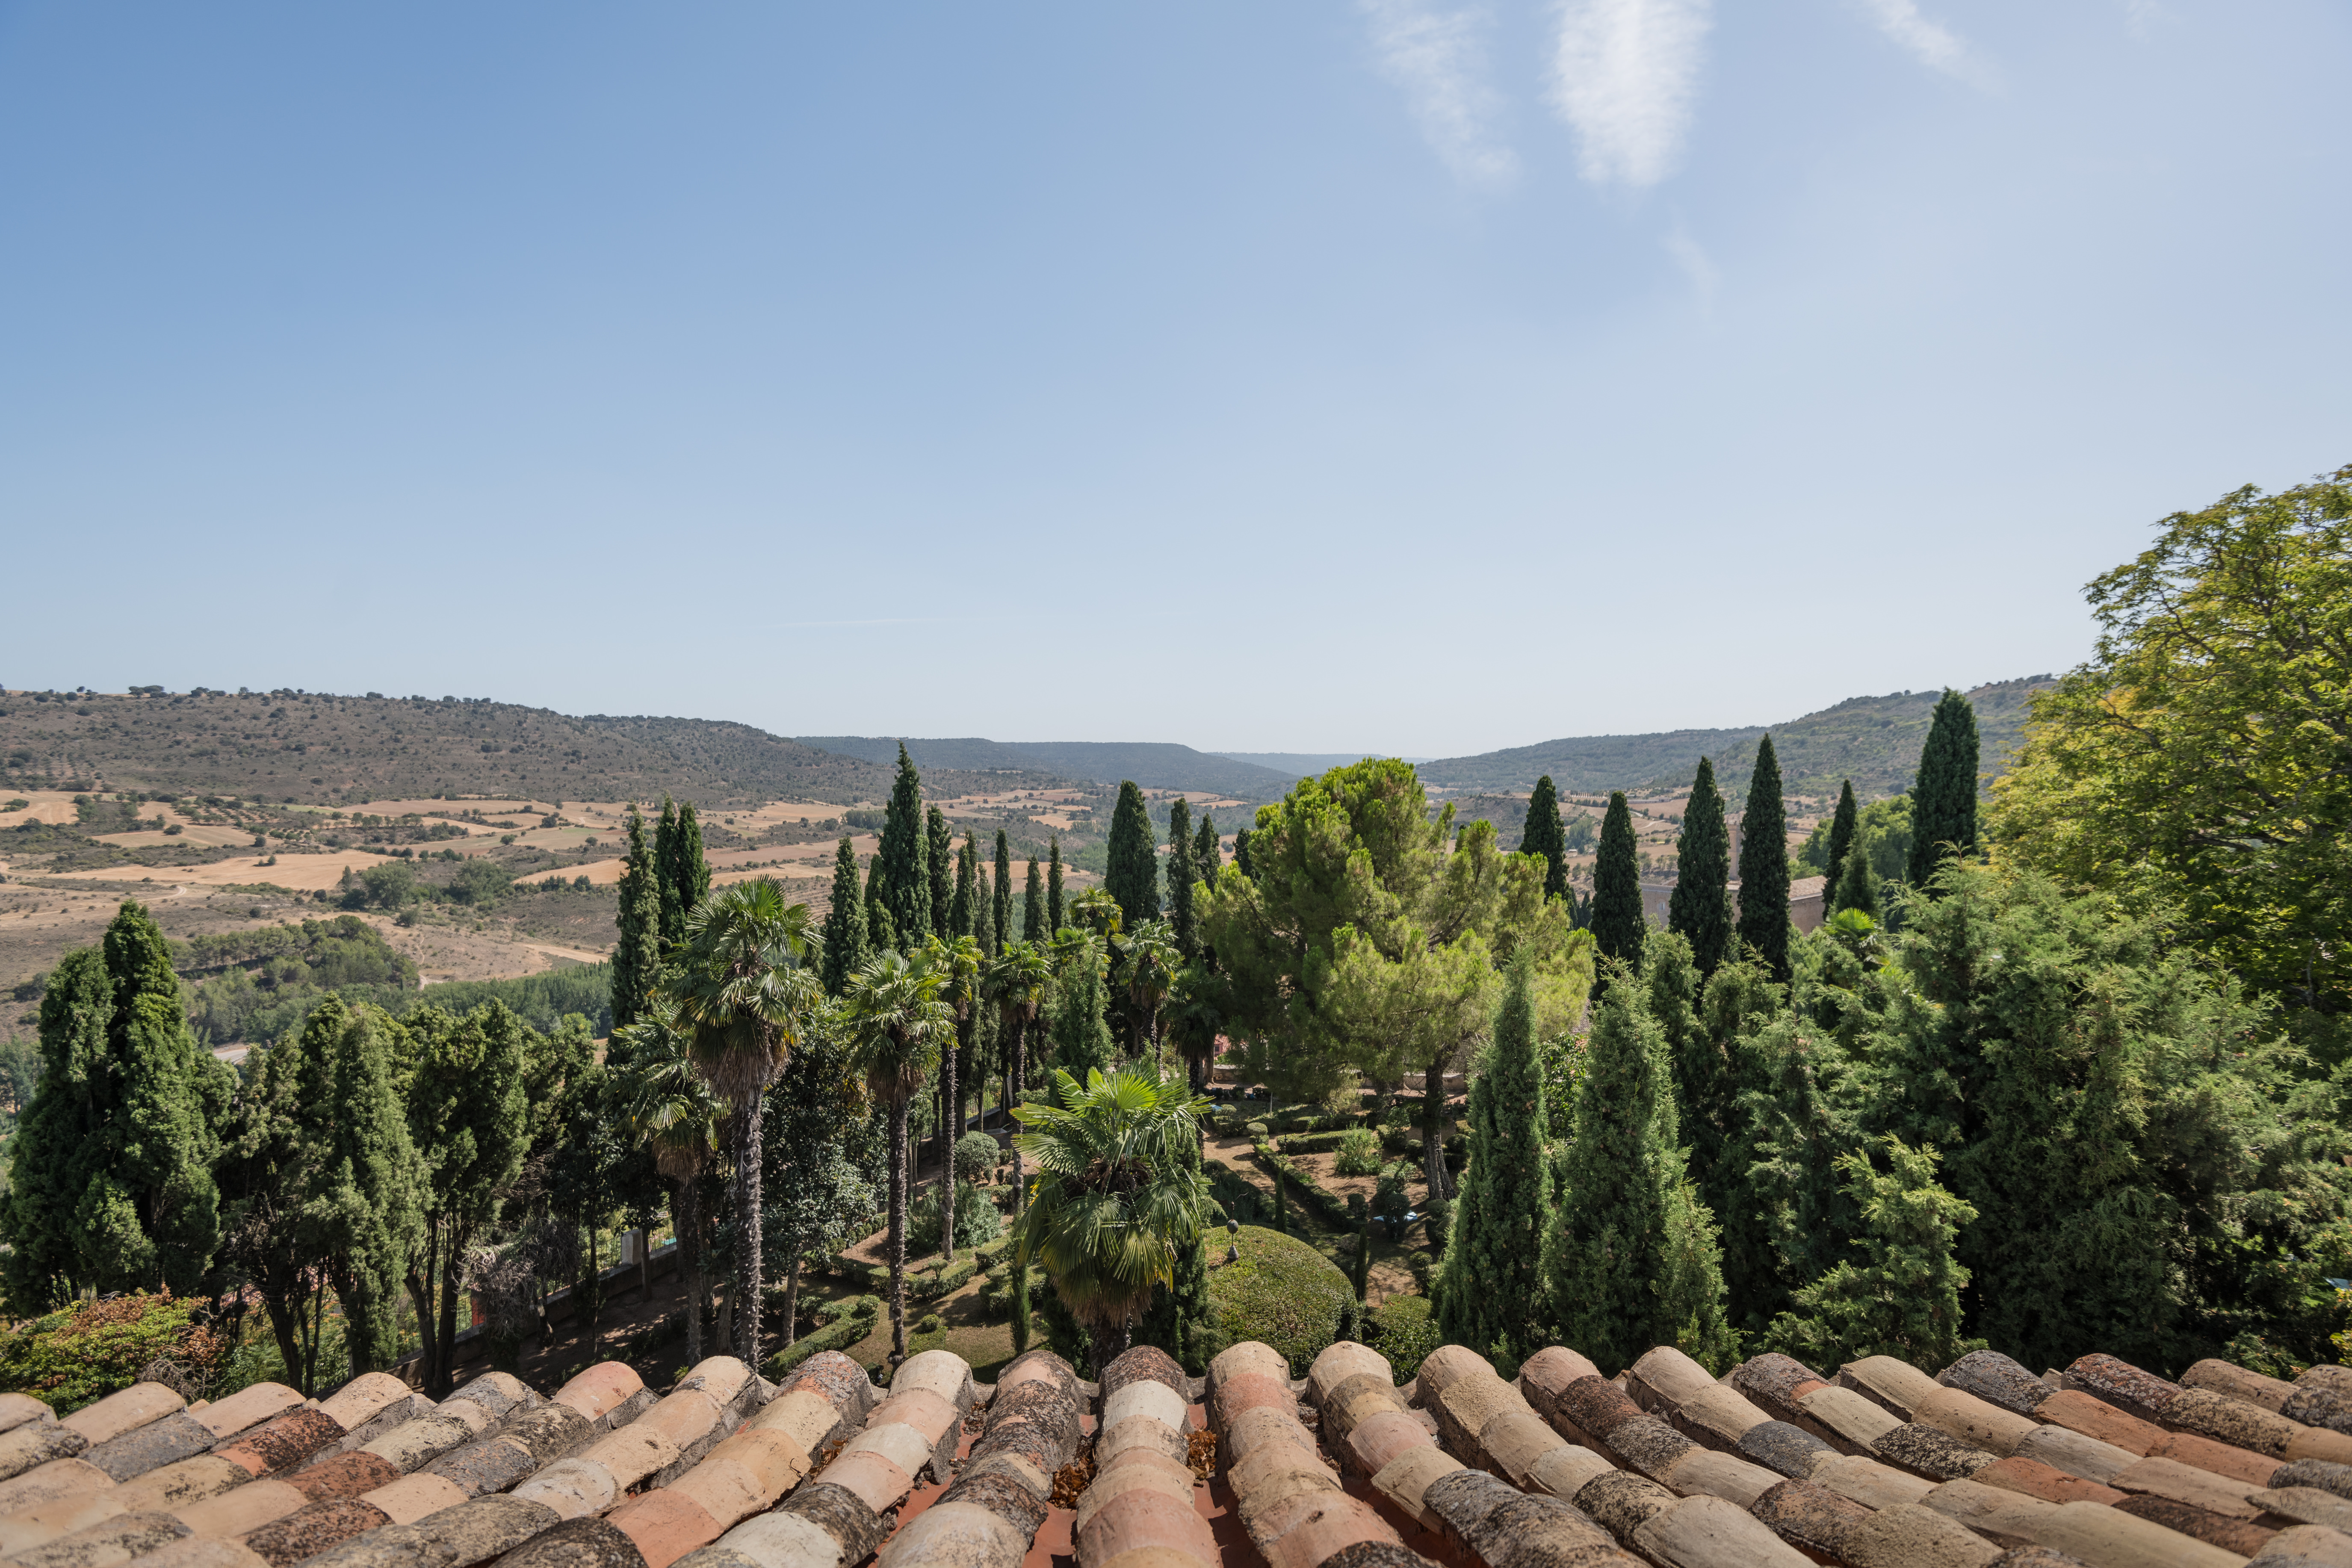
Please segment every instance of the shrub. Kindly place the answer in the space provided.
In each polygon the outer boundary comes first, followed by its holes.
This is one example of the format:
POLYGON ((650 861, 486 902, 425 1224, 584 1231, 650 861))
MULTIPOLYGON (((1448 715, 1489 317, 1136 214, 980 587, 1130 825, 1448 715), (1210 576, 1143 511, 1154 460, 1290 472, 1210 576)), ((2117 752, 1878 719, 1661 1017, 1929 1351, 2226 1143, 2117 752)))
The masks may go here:
POLYGON ((1374 1330, 1373 1347, 1391 1362, 1394 1382, 1401 1387, 1416 1376, 1420 1364, 1441 1342, 1438 1330, 1431 1312, 1431 1302, 1423 1296, 1400 1296, 1391 1298, 1371 1314, 1374 1330))
MULTIPOLYGON (((989 1196, 969 1182, 960 1181, 956 1184, 956 1242, 959 1251, 997 1239, 1003 1232, 1003 1215, 989 1196)), ((940 1244, 940 1205, 935 1195, 908 1215, 908 1243, 909 1254, 920 1255, 939 1252, 940 1244)))
POLYGON ((1354 1298, 1345 1275, 1307 1243, 1257 1226, 1244 1226, 1237 1238, 1240 1261, 1211 1268, 1210 1291, 1213 1312, 1228 1342, 1263 1342, 1286 1357, 1293 1376, 1304 1376, 1318 1353, 1335 1340, 1354 1298))
POLYGON ((205 1392, 236 1348, 227 1333, 193 1320, 204 1300, 142 1293, 80 1304, 31 1322, 0 1338, 0 1386, 45 1399, 61 1416, 139 1381, 152 1362, 173 1363, 171 1381, 205 1392))
POLYGON ((772 1378, 823 1351, 843 1349, 868 1336, 883 1310, 879 1296, 864 1295, 820 1307, 816 1314, 821 1326, 769 1359, 764 1369, 772 1378))
POLYGON ((1433 1251, 1440 1253, 1444 1251, 1448 1240, 1453 1205, 1451 1199, 1433 1199, 1429 1202, 1424 1219, 1424 1229, 1433 1251))
POLYGON ((1337 1174, 1351 1176, 1375 1175, 1381 1169, 1379 1135, 1370 1129, 1360 1127, 1349 1130, 1343 1134, 1335 1161, 1334 1170, 1337 1174))
POLYGON ((994 1169, 1003 1155, 995 1139, 983 1132, 973 1131, 966 1133, 956 1141, 953 1151, 954 1173, 958 1180, 966 1183, 977 1183, 994 1169))
POLYGON ((927 1334, 940 1332, 943 1327, 943 1321, 940 1313, 935 1311, 924 1315, 916 1325, 916 1332, 927 1334))

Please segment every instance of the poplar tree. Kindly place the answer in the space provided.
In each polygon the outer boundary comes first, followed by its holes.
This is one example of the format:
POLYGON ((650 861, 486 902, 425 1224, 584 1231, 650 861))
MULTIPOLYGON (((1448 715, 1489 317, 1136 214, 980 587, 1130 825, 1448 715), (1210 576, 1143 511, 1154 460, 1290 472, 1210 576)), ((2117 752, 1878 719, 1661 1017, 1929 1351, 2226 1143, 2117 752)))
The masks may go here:
POLYGON ((1790 873, 1780 775, 1769 734, 1761 739, 1743 817, 1738 861, 1740 888, 1738 936, 1760 954, 1776 981, 1785 984, 1790 980, 1789 895, 1790 873))
POLYGON ((838 842, 828 911, 822 931, 822 960, 821 977, 828 995, 842 996, 848 979, 861 968, 869 955, 870 932, 851 839, 845 835, 838 842))
POLYGON ((1033 942, 1050 941, 1051 930, 1046 924, 1047 911, 1039 863, 1034 857, 1028 858, 1024 895, 1022 940, 1033 942))
POLYGON ((1612 794, 1601 834, 1595 874, 1591 928, 1601 956, 1622 963, 1630 971, 1639 972, 1647 927, 1640 884, 1635 836, 1625 793, 1618 791, 1612 794))
POLYGON ((352 1373, 355 1375, 388 1367, 398 1355, 397 1303, 410 1254, 422 1238, 424 1175, 395 1083, 391 1037, 401 1031, 386 1014, 365 1004, 353 1010, 331 994, 310 1016, 304 1027, 305 1096, 320 1108, 321 1178, 303 1217, 319 1240, 321 1260, 342 1310, 352 1373))
POLYGON ((1169 921, 1178 950, 1187 963, 1194 961, 1198 954, 1197 926, 1192 887, 1198 874, 1194 867, 1189 802, 1181 795, 1171 803, 1167 879, 1169 921))
POLYGON ((666 794, 654 837, 653 858, 659 905, 658 939, 661 949, 667 951, 683 938, 685 910, 678 901, 680 890, 673 872, 677 859, 679 815, 673 799, 666 794))
POLYGON ((1912 887, 1937 897, 1933 882, 1937 868, 1956 856, 1966 859, 1976 845, 1979 739, 1972 705, 1960 693, 1947 688, 1934 712, 1913 793, 1914 827, 1907 878, 1912 887))
POLYGON ((1841 794, 1832 822, 1828 842, 1824 877, 1824 911, 1832 910, 1841 884, 1846 857, 1853 843, 1858 826, 1858 807, 1850 778, 1843 782, 1841 794))
POLYGON ((1546 865, 1544 897, 1569 898, 1564 829, 1559 817, 1558 795, 1552 780, 1549 774, 1539 777, 1530 796, 1518 853, 1542 856, 1546 865))
POLYGON ((633 802, 627 819, 627 856, 618 891, 618 938, 612 963, 611 1004, 615 1028, 638 1022, 652 994, 659 970, 661 907, 659 879, 642 814, 633 802))
POLYGON ((1730 951, 1733 928, 1729 893, 1729 839, 1721 796, 1710 760, 1702 756, 1685 816, 1677 848, 1677 880, 1669 899, 1668 927, 1689 942, 1692 958, 1702 978, 1712 974, 1730 951))
POLYGON ((44 1071, 13 1142, 13 1189, 5 1199, 5 1233, 12 1250, 1 1263, 14 1300, 26 1311, 45 1310, 87 1285, 104 1291, 168 1288, 177 1294, 191 1293, 210 1264, 220 1237, 220 1203, 212 1168, 235 1089, 235 1074, 198 1047, 186 1021, 167 942, 143 906, 126 900, 96 948, 70 952, 50 976, 37 1016, 44 1071))
POLYGON ((1062 929, 1065 921, 1064 869, 1056 835, 1050 840, 1046 910, 1048 939, 1062 929))
POLYGON ((877 852, 877 869, 874 891, 890 918, 894 950, 903 942, 910 950, 930 933, 930 900, 928 835, 919 774, 901 742, 897 773, 877 852))
POLYGON ((1150 820, 1139 788, 1131 781, 1122 781, 1108 838, 1105 888, 1120 907, 1125 926, 1129 931, 1160 915, 1159 869, 1150 820))
POLYGON ((1542 1345, 1543 1247, 1557 1218, 1545 1135, 1548 1121, 1528 965, 1512 964, 1483 1070, 1472 1083, 1468 1100, 1468 1163, 1454 1208, 1438 1299, 1437 1319, 1444 1341, 1484 1350, 1501 1365, 1516 1363, 1542 1345))
POLYGON ((992 910, 992 913, 993 941, 990 952, 992 958, 1001 955, 1003 946, 1014 939, 1013 932, 1012 863, 1008 834, 1001 826, 996 833, 992 910))
POLYGON ((929 920, 929 931, 950 941, 965 929, 953 919, 955 850, 951 828, 941 810, 936 805, 926 809, 927 882, 929 920))
POLYGON ((1696 1196, 1685 1167, 1662 1031, 1648 1012, 1633 970, 1608 961, 1615 972, 1597 1005, 1584 1076, 1578 1087, 1574 1132, 1562 1163, 1559 1221, 1551 1230, 1545 1265, 1558 1342, 1573 1345, 1602 1365, 1627 1366, 1655 1344, 1674 1344, 1715 1372, 1738 1358, 1738 1337, 1727 1321, 1715 1219, 1696 1196))

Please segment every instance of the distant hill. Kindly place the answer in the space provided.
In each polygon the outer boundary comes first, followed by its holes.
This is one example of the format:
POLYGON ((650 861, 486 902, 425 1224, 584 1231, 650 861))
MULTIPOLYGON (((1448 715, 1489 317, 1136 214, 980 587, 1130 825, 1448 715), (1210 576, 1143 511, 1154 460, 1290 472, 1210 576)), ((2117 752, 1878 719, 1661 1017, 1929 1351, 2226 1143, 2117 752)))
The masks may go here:
MULTIPOLYGON (((1253 764, 1285 773, 1294 778, 1319 775, 1332 768, 1351 764, 1367 757, 1385 757, 1391 753, 1367 751, 1359 752, 1311 753, 1229 752, 1215 753, 1232 760, 1253 764)), ((1433 760, 1425 757, 1407 757, 1401 760, 1416 764, 1433 760)))
MULTIPOLYGON (((143 694, 0 694, 0 781, 49 788, 70 783, 172 795, 221 795, 325 805, 355 798, 415 798, 446 795, 580 800, 644 798, 667 793, 709 805, 789 798, 844 805, 887 798, 890 773, 862 758, 829 752, 740 723, 663 717, 572 716, 484 700, 358 697, 315 693, 164 693, 143 694)), ((950 795, 1003 785, 1003 779, 950 773, 927 777, 927 786, 950 795)))
MULTIPOLYGON (((1127 779, 1150 788, 1211 791, 1255 802, 1279 799, 1299 774, 1198 751, 1181 744, 1142 742, 1005 742, 979 738, 939 739, 905 738, 909 757, 929 779, 936 768, 968 770, 1027 770, 1055 773, 1076 781, 1115 784, 1127 779)), ((887 737, 801 737, 802 744, 894 767, 901 738, 887 737)))
MULTIPOLYGON (((1641 792, 1687 787, 1701 754, 1714 758, 1719 784, 1736 809, 1747 786, 1761 736, 1770 732, 1788 794, 1830 795, 1849 776, 1864 799, 1896 795, 1910 787, 1939 689, 1856 698, 1784 723, 1739 729, 1690 730, 1648 734, 1568 738, 1423 765, 1419 775, 1432 785, 1469 792, 1524 792, 1547 773, 1563 793, 1641 792)), ((2031 691, 2053 680, 2044 675, 1986 685, 1967 692, 1977 711, 1983 773, 1988 781, 2002 770, 2021 742, 2031 691)))

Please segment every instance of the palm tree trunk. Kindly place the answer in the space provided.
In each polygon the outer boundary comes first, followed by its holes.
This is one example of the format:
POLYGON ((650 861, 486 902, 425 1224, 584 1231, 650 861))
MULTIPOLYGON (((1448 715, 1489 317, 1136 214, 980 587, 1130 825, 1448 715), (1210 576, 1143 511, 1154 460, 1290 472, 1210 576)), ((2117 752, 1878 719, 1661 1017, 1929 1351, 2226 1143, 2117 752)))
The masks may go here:
POLYGON ((889 1135, 891 1150, 888 1237, 890 1282, 888 1306, 891 1322, 894 1363, 905 1358, 904 1286, 908 1169, 911 1152, 908 1145, 907 1097, 902 1094, 891 1098, 889 1112, 889 1135))
POLYGON ((940 1163, 942 1268, 954 1259, 953 1232, 955 1203, 954 1144, 961 1132, 961 1088, 959 1076, 958 1049, 953 1041, 943 1054, 942 1093, 946 1114, 942 1122, 942 1156, 940 1163))
POLYGON ((698 1174, 680 1179, 676 1183, 678 1195, 676 1215, 681 1275, 686 1284, 686 1324, 689 1366, 698 1364, 702 1358, 702 1316, 707 1293, 703 1282, 698 1219, 698 1174))
POLYGON ((738 1116, 738 1244, 741 1281, 735 1334, 737 1353, 756 1374, 760 1361, 761 1262, 761 1113, 765 1090, 754 1089, 738 1116))

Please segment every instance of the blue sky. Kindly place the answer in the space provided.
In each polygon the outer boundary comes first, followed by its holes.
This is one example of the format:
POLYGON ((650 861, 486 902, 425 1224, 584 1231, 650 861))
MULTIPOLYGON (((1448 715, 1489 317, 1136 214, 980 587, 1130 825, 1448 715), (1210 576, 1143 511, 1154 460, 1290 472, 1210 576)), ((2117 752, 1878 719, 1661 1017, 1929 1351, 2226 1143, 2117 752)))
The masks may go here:
POLYGON ((781 731, 1176 741, 1213 748, 1462 753, 1566 734, 1774 721, 1856 695, 2063 668, 2088 649, 2081 583, 2140 548, 2163 512, 2352 462, 2345 80, 2352 10, 2306 0, 1607 0, 652 7, 0 4, 0 684, 254 686, 490 696, 566 710, 734 717, 781 731))

